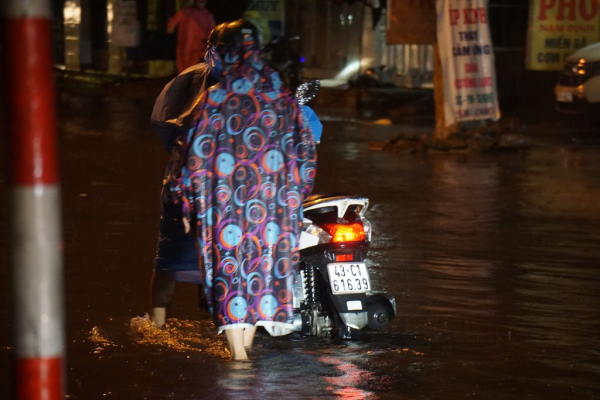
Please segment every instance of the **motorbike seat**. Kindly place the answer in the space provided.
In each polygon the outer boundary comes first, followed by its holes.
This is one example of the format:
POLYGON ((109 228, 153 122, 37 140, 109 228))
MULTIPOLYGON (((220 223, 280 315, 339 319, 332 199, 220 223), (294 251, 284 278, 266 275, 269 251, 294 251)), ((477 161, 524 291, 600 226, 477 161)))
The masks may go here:
POLYGON ((305 203, 310 203, 318 200, 331 199, 343 197, 346 198, 351 197, 355 197, 355 196, 347 193, 337 192, 333 192, 331 193, 316 193, 309 196, 305 201, 305 203))

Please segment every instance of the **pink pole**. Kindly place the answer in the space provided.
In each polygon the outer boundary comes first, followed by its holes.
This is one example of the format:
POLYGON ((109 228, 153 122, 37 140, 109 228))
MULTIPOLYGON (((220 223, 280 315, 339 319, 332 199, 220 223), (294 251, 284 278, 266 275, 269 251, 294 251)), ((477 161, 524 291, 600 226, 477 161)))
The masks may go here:
POLYGON ((4 31, 2 37, 4 45, 4 74, 8 111, 8 135, 10 143, 10 191, 9 212, 10 222, 11 306, 14 400, 63 400, 64 319, 62 277, 62 241, 59 187, 56 148, 55 94, 53 72, 51 33, 51 13, 49 0, 3 0, 4 31))

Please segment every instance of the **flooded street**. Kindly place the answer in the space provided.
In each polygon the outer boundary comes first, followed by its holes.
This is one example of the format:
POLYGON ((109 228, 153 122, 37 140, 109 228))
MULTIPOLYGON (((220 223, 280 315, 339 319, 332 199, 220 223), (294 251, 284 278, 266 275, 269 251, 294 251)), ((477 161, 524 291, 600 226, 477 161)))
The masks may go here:
MULTIPOLYGON (((387 127, 325 118, 322 143, 318 146, 319 164, 316 191, 337 191, 366 195, 372 201, 367 216, 373 227, 373 240, 368 262, 373 286, 395 296, 399 313, 384 332, 370 333, 353 342, 295 336, 274 338, 259 330, 250 362, 230 362, 223 335, 219 336, 207 315, 197 311, 196 286, 178 283, 169 328, 153 329, 146 316, 149 300, 149 284, 156 241, 162 174, 168 158, 149 126, 151 107, 164 82, 135 82, 112 88, 74 90, 60 94, 59 125, 64 225, 67 335, 66 385, 69 399, 326 399, 600 399, 600 135, 578 126, 545 121, 526 125, 535 145, 530 150, 482 154, 452 153, 407 154, 369 150, 369 141, 390 139, 402 132, 414 134, 432 131, 432 118, 417 119, 406 125, 387 127)), ((0 399, 10 394, 10 360, 9 325, 0 326, 0 399)), ((0 302, 8 304, 7 239, 1 238, 0 302)), ((6 209, 6 179, 0 186, 0 205, 6 209)), ((7 306, 0 309, 0 316, 6 321, 9 315, 7 306)), ((6 230, 6 212, 2 213, 0 227, 6 230)))

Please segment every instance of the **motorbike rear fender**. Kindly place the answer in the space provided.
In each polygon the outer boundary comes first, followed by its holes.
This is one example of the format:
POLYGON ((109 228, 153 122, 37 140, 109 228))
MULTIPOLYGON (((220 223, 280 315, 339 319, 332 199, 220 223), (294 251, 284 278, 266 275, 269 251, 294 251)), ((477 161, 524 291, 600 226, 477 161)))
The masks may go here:
POLYGON ((365 293, 358 293, 354 294, 339 294, 337 295, 329 294, 336 309, 340 313, 349 313, 366 312, 367 308, 367 298, 365 293))

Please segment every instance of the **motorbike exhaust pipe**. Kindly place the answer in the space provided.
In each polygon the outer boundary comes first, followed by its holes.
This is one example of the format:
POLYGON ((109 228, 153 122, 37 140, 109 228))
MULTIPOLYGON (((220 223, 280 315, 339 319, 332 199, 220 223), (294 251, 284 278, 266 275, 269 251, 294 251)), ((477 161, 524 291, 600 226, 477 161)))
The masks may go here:
POLYGON ((379 331, 383 330, 389 321, 390 317, 388 310, 384 307, 378 306, 373 308, 369 310, 368 315, 369 321, 368 325, 371 329, 379 331))
POLYGON ((383 330, 389 321, 395 317, 396 308, 394 299, 388 296, 381 294, 377 294, 368 297, 367 302, 368 324, 369 328, 373 330, 379 331, 383 330))

